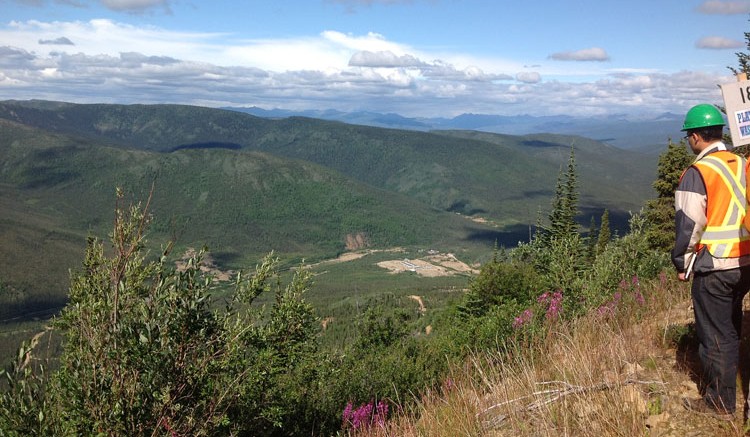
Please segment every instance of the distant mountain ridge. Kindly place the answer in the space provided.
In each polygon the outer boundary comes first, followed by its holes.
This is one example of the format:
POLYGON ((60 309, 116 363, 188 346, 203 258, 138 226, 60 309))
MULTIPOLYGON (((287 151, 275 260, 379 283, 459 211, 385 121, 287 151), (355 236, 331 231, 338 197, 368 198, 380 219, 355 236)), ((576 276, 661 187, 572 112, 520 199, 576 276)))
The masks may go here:
POLYGON ((226 109, 242 112, 265 118, 284 118, 300 116, 378 127, 427 131, 449 129, 474 130, 512 135, 521 135, 545 133, 575 135, 586 137, 625 149, 655 149, 656 154, 665 147, 669 138, 679 139, 682 120, 681 114, 664 113, 650 119, 636 119, 622 115, 601 117, 547 116, 517 115, 508 116, 485 114, 463 114, 450 118, 412 118, 393 113, 385 114, 365 111, 349 112, 330 110, 315 110, 295 111, 279 109, 264 109, 256 107, 226 107, 226 109))
POLYGON ((17 290, 40 290, 39 302, 59 301, 62 290, 69 269, 78 264, 88 234, 104 236, 110 229, 115 187, 121 186, 136 200, 144 200, 154 183, 152 232, 155 242, 176 235, 181 248, 207 246, 222 267, 244 266, 271 250, 289 260, 330 258, 346 250, 346 242, 354 238, 373 248, 412 246, 462 253, 487 253, 495 243, 510 246, 528 238, 536 222, 548 212, 558 176, 573 151, 576 159, 580 192, 580 224, 587 226, 607 208, 614 228, 623 230, 631 211, 638 211, 651 195, 657 159, 579 136, 543 134, 517 136, 469 130, 424 131, 375 127, 296 116, 276 119, 227 110, 181 105, 122 105, 29 101, 0 101, 0 246, 14 257, 0 265, 0 283, 17 290))
POLYGON ((76 104, 36 101, 20 102, 0 102, 0 118, 59 134, 73 135, 108 146, 159 152, 215 147, 240 151, 260 151, 283 157, 304 160, 332 169, 371 186, 400 193, 438 209, 472 214, 481 213, 505 223, 533 223, 533 211, 521 219, 516 212, 548 206, 559 169, 565 164, 571 148, 575 146, 581 181, 582 208, 607 208, 614 213, 638 209, 650 193, 656 165, 656 159, 643 159, 643 153, 634 153, 582 137, 546 134, 520 136, 493 134, 478 135, 480 131, 440 130, 431 132, 397 129, 387 129, 301 117, 274 119, 254 116, 233 111, 182 105, 138 105, 76 104), (515 218, 506 210, 513 205, 515 218), (466 209, 456 210, 458 204, 467 205, 466 209), (629 180, 625 185, 614 178, 629 180), (496 190, 500 183, 504 190, 496 190))

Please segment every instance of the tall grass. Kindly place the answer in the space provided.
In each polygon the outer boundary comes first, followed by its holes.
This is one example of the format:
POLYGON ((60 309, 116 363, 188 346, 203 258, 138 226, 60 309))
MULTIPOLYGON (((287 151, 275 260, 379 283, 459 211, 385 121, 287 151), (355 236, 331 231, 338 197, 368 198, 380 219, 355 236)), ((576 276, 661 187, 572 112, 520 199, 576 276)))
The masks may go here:
POLYGON ((571 322, 549 324, 545 333, 526 343, 511 342, 502 350, 473 354, 462 366, 453 369, 452 376, 441 388, 428 391, 416 397, 415 407, 404 410, 385 424, 360 431, 357 435, 380 436, 625 436, 650 435, 743 435, 742 417, 728 424, 690 413, 681 406, 681 397, 697 397, 694 363, 695 344, 690 342, 689 330, 692 320, 688 285, 676 282, 662 274, 658 279, 640 284, 646 302, 621 302, 614 312, 606 314, 595 310, 571 322))

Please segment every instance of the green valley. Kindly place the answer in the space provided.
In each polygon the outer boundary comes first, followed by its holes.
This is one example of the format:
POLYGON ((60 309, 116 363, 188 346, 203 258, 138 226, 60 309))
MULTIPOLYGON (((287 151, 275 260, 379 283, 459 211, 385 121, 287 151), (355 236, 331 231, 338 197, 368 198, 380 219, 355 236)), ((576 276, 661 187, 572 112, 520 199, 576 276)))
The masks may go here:
MULTIPOLYGON (((173 237, 176 241, 175 258, 189 249, 207 246, 220 269, 235 270, 254 265, 263 255, 274 250, 286 267, 334 258, 346 251, 403 247, 415 254, 429 249, 452 254, 471 266, 489 258, 495 244, 509 247, 527 239, 534 225, 549 208, 557 178, 572 149, 578 164, 582 200, 579 221, 584 226, 607 209, 615 229, 625 229, 630 211, 638 211, 650 192, 656 164, 639 153, 617 149, 585 138, 554 135, 513 136, 466 131, 421 132, 360 126, 298 117, 274 120, 231 111, 178 105, 86 105, 41 101, 0 101, 0 241, 6 261, 0 264, 0 282, 3 292, 0 320, 14 320, 30 312, 61 308, 65 301, 69 270, 79 267, 87 236, 105 237, 111 227, 115 188, 120 186, 132 201, 146 201, 153 186, 151 209, 153 220, 148 237, 154 254, 173 237)), ((355 287, 367 296, 403 289, 400 294, 445 289, 461 290, 469 276, 407 280, 405 287, 397 284, 409 275, 389 276, 382 270, 368 262, 351 263, 343 272, 321 275, 314 293, 325 306, 352 294, 355 287)))

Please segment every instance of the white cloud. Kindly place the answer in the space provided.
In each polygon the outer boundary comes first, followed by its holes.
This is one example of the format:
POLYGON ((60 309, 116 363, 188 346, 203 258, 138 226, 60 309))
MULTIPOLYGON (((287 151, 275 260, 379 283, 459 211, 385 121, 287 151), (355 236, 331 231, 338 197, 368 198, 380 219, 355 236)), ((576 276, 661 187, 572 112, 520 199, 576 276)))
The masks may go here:
POLYGON ((355 36, 336 31, 332 31, 328 30, 321 33, 322 38, 334 44, 347 49, 357 51, 364 51, 379 52, 384 51, 391 52, 400 56, 411 49, 406 46, 388 41, 383 35, 374 32, 370 32, 363 36, 355 36))
POLYGON ((520 82, 534 84, 532 83, 537 83, 541 81, 541 75, 537 72, 521 72, 516 74, 516 80, 520 82))
POLYGON ((746 14, 750 13, 750 1, 746 0, 738 1, 730 1, 708 0, 710 1, 705 1, 697 7, 698 12, 705 14, 712 14, 731 15, 746 14))
MULTIPOLYGON (((232 35, 175 32, 149 27, 135 27, 107 20, 95 20, 88 22, 15 22, 0 29, 0 94, 3 98, 60 100, 78 102, 147 103, 179 103, 212 106, 260 106, 265 108, 363 110, 400 113, 407 116, 451 116, 467 112, 502 114, 545 113, 605 114, 614 112, 655 113, 685 109, 694 103, 719 101, 721 97, 716 84, 731 77, 685 72, 669 75, 643 69, 621 69, 615 74, 593 69, 583 62, 562 68, 559 63, 510 62, 501 58, 480 58, 451 53, 424 53, 374 33, 357 36, 330 30, 310 37, 273 40, 225 40, 232 35), (60 41, 64 37, 76 45, 46 45, 45 41, 60 41), (564 82, 559 78, 576 74, 576 83, 564 82)), ((608 57, 602 49, 589 49, 562 56, 576 60, 601 60, 608 57)))
POLYGON ((31 68, 33 69, 36 58, 33 54, 26 52, 25 50, 12 47, 0 47, 0 66, 10 69, 16 69, 23 70, 31 68))
POLYGON ((347 65, 358 67, 383 67, 387 68, 400 67, 406 68, 411 67, 419 67, 425 65, 423 62, 411 55, 406 55, 398 56, 389 51, 369 52, 371 51, 361 51, 354 54, 347 65))
POLYGON ((219 106, 255 105, 268 108, 279 107, 291 109, 329 108, 343 110, 367 110, 427 116, 451 116, 466 112, 506 114, 532 113, 589 115, 616 112, 642 113, 648 110, 656 113, 688 107, 693 103, 720 101, 716 84, 729 79, 686 71, 674 75, 618 73, 593 82, 569 83, 556 81, 540 82, 540 74, 532 72, 518 73, 515 83, 504 83, 477 69, 458 70, 445 65, 440 69, 412 72, 399 68, 363 68, 334 72, 304 70, 279 73, 241 66, 227 67, 131 52, 125 52, 117 56, 58 53, 43 56, 8 47, 1 47, 0 58, 3 74, 0 78, 0 93, 8 98, 36 98, 83 102, 152 103, 180 103, 219 106))
POLYGON ((173 32, 151 27, 138 27, 103 19, 97 19, 86 22, 42 22, 33 20, 24 22, 13 21, 5 27, 0 27, 0 40, 5 45, 22 48, 30 52, 35 52, 44 48, 39 45, 38 41, 56 40, 60 38, 66 38, 71 41, 75 41, 75 51, 91 55, 104 54, 115 56, 124 51, 135 51, 157 56, 173 56, 183 59, 210 60, 212 54, 215 61, 220 47, 214 43, 222 34, 178 32, 173 32))
POLYGON ((38 42, 41 45, 75 45, 71 40, 65 37, 60 37, 55 39, 47 40, 40 39, 38 42))
POLYGON ((596 47, 589 48, 580 50, 554 53, 549 56, 550 59, 564 61, 596 61, 600 62, 610 60, 609 56, 604 49, 596 47))
POLYGON ((739 49, 744 47, 744 42, 736 40, 717 36, 710 36, 708 37, 704 37, 699 39, 695 44, 696 48, 707 49, 739 49))

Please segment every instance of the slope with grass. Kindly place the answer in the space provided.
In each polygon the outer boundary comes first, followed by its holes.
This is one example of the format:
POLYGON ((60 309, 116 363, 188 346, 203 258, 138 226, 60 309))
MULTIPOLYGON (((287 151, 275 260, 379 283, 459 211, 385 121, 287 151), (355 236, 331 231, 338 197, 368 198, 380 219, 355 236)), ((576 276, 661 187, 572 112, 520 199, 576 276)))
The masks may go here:
MULTIPOLYGON (((743 417, 743 401, 747 396, 750 361, 742 361, 738 376, 738 406, 734 420, 728 422, 689 411, 683 405, 684 399, 699 399, 698 378, 700 372, 689 286, 663 275, 658 279, 643 282, 640 289, 647 298, 642 305, 619 304, 612 312, 595 311, 573 322, 547 324, 546 333, 531 343, 518 342, 506 349, 475 354, 464 368, 455 370, 442 388, 425 392, 413 408, 382 426, 363 430, 363 436, 473 435, 490 436, 613 436, 617 435, 638 436, 744 436, 748 430, 743 417)), ((740 350, 747 351, 750 346, 750 338, 743 336, 740 350)), ((750 327, 750 318, 746 314, 742 322, 746 331, 750 327)))

